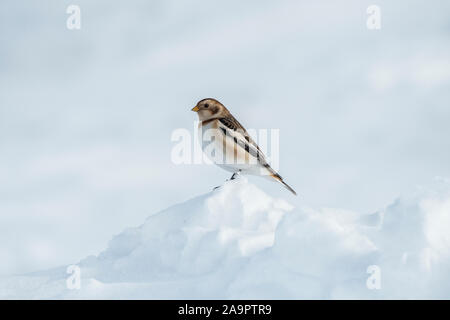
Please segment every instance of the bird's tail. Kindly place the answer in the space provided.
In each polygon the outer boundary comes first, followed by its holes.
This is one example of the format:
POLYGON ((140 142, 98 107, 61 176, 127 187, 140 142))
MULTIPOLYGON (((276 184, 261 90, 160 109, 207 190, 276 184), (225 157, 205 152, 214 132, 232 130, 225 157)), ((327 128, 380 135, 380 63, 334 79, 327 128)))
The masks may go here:
POLYGON ((288 184, 284 182, 281 176, 277 174, 274 174, 270 176, 279 182, 288 190, 295 195, 297 195, 297 194, 294 189, 289 186, 288 184))

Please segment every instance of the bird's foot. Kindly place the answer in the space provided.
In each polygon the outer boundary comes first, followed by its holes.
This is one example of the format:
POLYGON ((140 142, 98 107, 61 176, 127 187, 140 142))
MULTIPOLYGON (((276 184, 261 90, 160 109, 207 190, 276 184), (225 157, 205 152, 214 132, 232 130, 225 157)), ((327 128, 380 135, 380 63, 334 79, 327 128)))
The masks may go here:
POLYGON ((233 180, 239 177, 240 173, 241 170, 240 170, 237 172, 233 173, 233 174, 229 180, 233 180))
MULTIPOLYGON (((238 172, 233 173, 233 174, 230 179, 227 179, 226 182, 229 181, 235 180, 235 179, 239 178, 240 174, 240 170, 241 171, 240 169, 238 172)), ((216 186, 218 187, 214 187, 213 190, 213 191, 220 188, 222 186, 216 186)))

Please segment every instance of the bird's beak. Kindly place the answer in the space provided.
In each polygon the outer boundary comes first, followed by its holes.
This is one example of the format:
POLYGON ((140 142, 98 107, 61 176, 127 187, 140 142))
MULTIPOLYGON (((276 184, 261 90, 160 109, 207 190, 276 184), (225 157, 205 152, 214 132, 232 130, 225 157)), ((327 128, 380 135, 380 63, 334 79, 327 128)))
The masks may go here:
POLYGON ((195 107, 191 109, 191 111, 198 112, 199 110, 198 106, 195 106, 195 107))

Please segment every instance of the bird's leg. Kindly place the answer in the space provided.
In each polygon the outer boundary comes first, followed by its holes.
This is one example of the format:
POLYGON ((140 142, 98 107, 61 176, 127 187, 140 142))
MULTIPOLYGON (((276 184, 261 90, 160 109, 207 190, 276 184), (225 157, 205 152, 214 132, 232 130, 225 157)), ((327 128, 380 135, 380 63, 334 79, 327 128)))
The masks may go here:
POLYGON ((236 179, 239 175, 241 170, 237 171, 239 172, 232 173, 234 174, 231 176, 230 180, 232 180, 236 179))
MULTIPOLYGON (((225 181, 230 181, 234 180, 238 177, 239 177, 241 170, 238 171, 234 173, 233 174, 230 179, 229 179, 225 181)), ((214 187, 213 190, 213 191, 221 187, 222 186, 216 186, 218 187, 214 187)))

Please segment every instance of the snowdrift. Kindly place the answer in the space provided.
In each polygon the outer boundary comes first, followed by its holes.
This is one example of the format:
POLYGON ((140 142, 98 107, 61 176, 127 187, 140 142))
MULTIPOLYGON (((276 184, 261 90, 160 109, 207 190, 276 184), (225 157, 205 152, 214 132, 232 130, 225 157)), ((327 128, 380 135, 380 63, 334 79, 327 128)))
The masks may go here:
POLYGON ((0 298, 76 299, 80 298, 99 299, 304 299, 345 299, 450 298, 450 184, 446 181, 438 181, 432 187, 420 189, 412 196, 399 198, 383 210, 370 215, 330 208, 317 210, 307 207, 295 208, 284 200, 272 198, 243 178, 225 183, 220 189, 177 205, 149 217, 142 226, 125 230, 110 241, 108 248, 97 256, 91 256, 77 263, 81 271, 81 289, 68 289, 66 267, 20 276, 0 279, 0 298))

